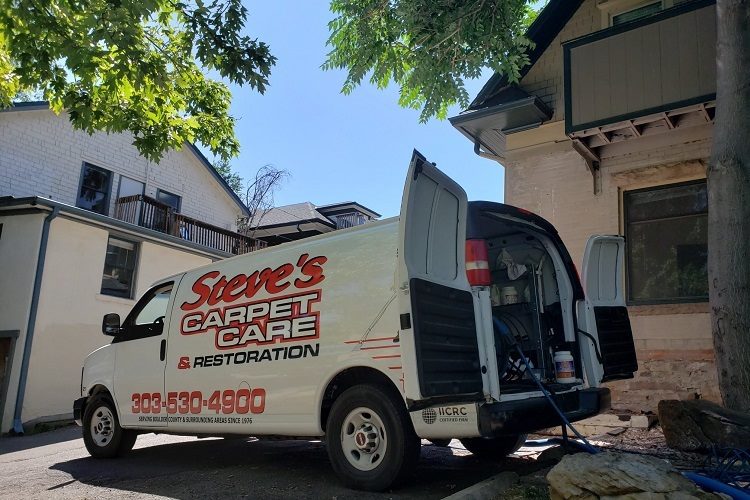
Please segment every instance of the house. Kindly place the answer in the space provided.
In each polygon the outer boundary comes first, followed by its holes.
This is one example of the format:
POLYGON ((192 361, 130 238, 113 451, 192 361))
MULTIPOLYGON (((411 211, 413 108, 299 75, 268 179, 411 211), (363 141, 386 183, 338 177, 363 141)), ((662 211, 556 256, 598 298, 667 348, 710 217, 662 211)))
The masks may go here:
POLYGON ((42 420, 66 418, 72 414, 71 402, 79 395, 82 360, 91 351, 110 341, 100 333, 103 314, 114 311, 124 318, 139 296, 157 279, 239 253, 263 247, 266 243, 236 233, 237 218, 248 216, 248 210, 198 150, 190 145, 167 153, 158 165, 140 156, 128 134, 87 133, 73 129, 66 115, 54 115, 45 103, 23 103, 0 113, 0 432, 17 431, 42 420))
POLYGON ((317 206, 309 202, 300 203, 271 208, 261 212, 250 220, 248 234, 271 245, 274 245, 336 230, 356 226, 378 218, 380 214, 356 202, 346 202, 317 206))
POLYGON ((720 401, 709 317, 707 269, 707 215, 706 168, 712 141, 716 88, 716 32, 715 1, 702 0, 551 0, 526 33, 535 44, 517 85, 498 75, 492 76, 465 112, 450 119, 452 125, 472 142, 474 152, 505 167, 505 202, 539 213, 558 228, 575 261, 580 262, 587 237, 592 234, 624 234, 627 240, 625 290, 641 369, 633 380, 612 383, 613 406, 639 410, 653 410, 660 399, 698 397, 720 401))

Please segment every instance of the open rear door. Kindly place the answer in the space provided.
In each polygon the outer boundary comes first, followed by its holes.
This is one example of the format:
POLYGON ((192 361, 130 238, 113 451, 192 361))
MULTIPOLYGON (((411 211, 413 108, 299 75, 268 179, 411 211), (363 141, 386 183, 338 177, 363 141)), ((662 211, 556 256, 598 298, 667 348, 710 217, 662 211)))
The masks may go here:
POLYGON ((412 409, 434 402, 467 401, 481 398, 483 390, 473 300, 465 269, 466 216, 468 203, 466 194, 460 186, 430 163, 419 152, 414 151, 406 180, 401 207, 399 237, 399 266, 397 280, 401 324, 400 335, 404 360, 404 389, 412 409))
POLYGON ((582 344, 582 354, 589 359, 587 374, 589 384, 595 386, 602 382, 621 379, 632 378, 638 367, 632 332, 625 301, 623 284, 624 268, 624 238, 619 236, 592 236, 588 241, 584 252, 583 271, 582 277, 586 298, 583 304, 579 304, 579 328, 591 336, 578 337, 582 344))

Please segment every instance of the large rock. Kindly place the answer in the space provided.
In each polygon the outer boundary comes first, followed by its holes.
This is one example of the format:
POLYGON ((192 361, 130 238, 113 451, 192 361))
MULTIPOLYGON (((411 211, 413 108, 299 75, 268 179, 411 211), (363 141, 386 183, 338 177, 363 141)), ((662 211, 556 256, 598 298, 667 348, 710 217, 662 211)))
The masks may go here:
POLYGON ((714 403, 704 400, 689 400, 685 401, 671 400, 661 400, 658 405, 658 416, 668 447, 684 451, 705 451, 710 450, 712 446, 746 448, 750 447, 750 415, 740 412, 726 409, 714 403))
POLYGON ((704 499, 718 499, 722 497, 700 490, 694 483, 683 476, 673 467, 665 461, 650 456, 608 452, 602 452, 595 455, 583 453, 565 456, 547 475, 551 500, 580 500, 601 498, 626 500, 678 500, 691 498, 704 499))

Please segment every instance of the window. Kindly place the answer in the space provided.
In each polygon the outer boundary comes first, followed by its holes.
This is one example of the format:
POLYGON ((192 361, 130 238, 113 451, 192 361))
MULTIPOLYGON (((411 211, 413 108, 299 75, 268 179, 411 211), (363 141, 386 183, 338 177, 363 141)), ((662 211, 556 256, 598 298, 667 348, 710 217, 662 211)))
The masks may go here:
POLYGON ((79 193, 76 204, 77 207, 105 215, 108 214, 109 195, 111 187, 112 172, 88 163, 83 163, 79 193))
POLYGON ((634 9, 612 16, 612 26, 614 26, 655 14, 662 10, 662 2, 657 2, 638 7, 634 9))
POLYGON ((143 182, 137 181, 124 176, 120 176, 120 181, 119 185, 118 198, 128 197, 135 195, 144 195, 145 186, 143 182))
POLYGON ((706 301, 708 297, 707 256, 707 232, 708 216, 706 180, 698 182, 658 187, 624 193, 624 203, 627 249, 628 302, 632 304, 645 304, 706 301))
POLYGON ((147 292, 139 301, 125 320, 122 329, 122 333, 115 338, 115 342, 122 342, 162 335, 164 328, 164 320, 167 314, 167 308, 173 287, 172 283, 158 285, 147 292))
POLYGON ((158 201, 171 207, 175 212, 179 212, 181 203, 181 197, 163 190, 159 189, 157 192, 157 199, 158 201))
POLYGON ((102 294, 128 298, 132 298, 134 286, 134 278, 137 255, 137 246, 135 243, 123 240, 110 236, 108 242, 103 273, 101 292, 102 294))
POLYGON ((366 217, 362 214, 358 212, 350 212, 341 214, 331 217, 334 221, 336 223, 337 229, 342 229, 356 226, 365 224, 367 221, 366 217))
POLYGON ((168 302, 170 297, 171 287, 156 291, 156 292, 153 296, 143 307, 138 313, 134 321, 134 325, 141 325, 157 323, 163 320, 166 314, 168 302))

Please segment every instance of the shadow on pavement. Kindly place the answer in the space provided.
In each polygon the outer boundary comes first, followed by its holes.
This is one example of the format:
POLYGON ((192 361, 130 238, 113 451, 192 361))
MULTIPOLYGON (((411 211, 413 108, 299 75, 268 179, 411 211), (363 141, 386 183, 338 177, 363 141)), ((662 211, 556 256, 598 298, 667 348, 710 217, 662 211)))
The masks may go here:
POLYGON ((528 460, 510 458, 498 463, 481 462, 461 449, 463 455, 454 453, 454 449, 423 445, 422 456, 415 478, 397 490, 383 494, 356 492, 342 486, 331 469, 323 443, 316 441, 280 441, 245 439, 212 439, 153 446, 136 449, 125 457, 109 460, 81 458, 55 464, 50 468, 70 474, 74 480, 89 485, 174 498, 216 497, 285 498, 356 498, 360 500, 374 498, 442 498, 504 470, 520 470, 530 465, 528 460))
POLYGON ((71 425, 51 431, 37 434, 20 436, 6 436, 0 437, 0 455, 26 450, 43 446, 65 442, 80 439, 82 435, 81 427, 71 423, 71 425))

